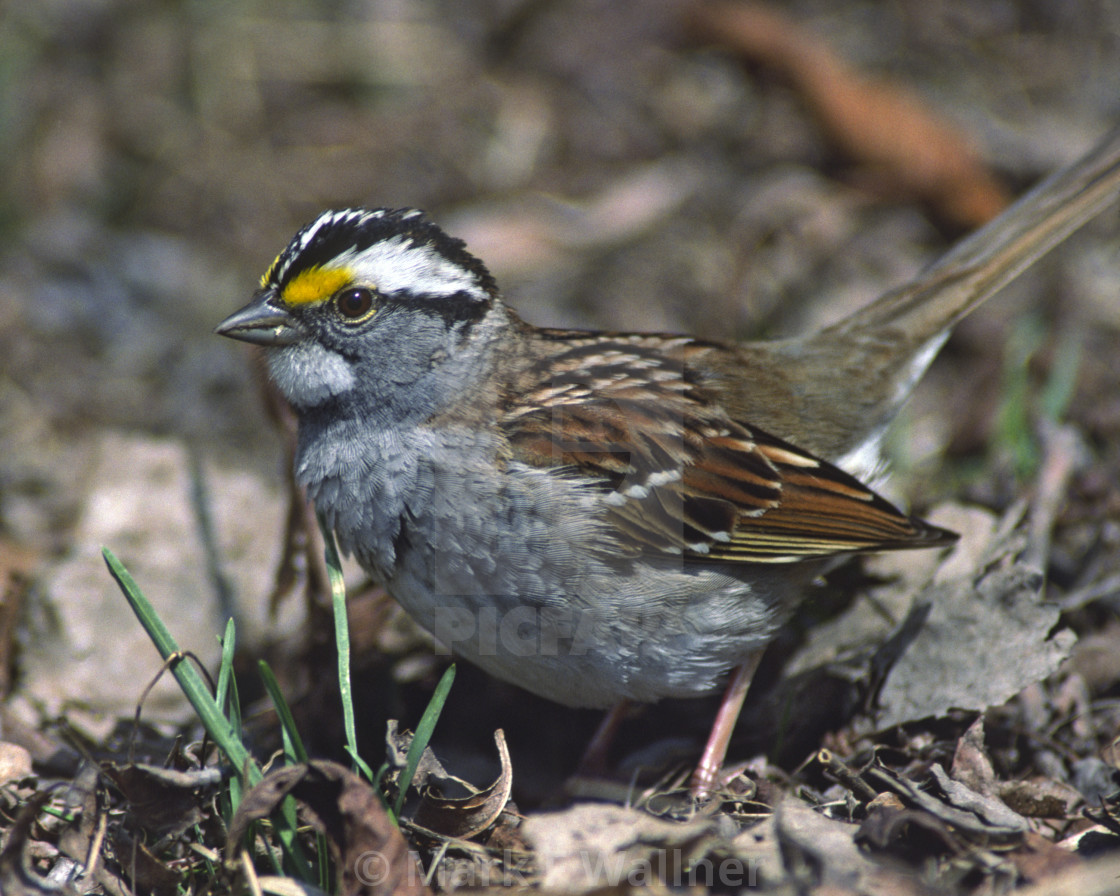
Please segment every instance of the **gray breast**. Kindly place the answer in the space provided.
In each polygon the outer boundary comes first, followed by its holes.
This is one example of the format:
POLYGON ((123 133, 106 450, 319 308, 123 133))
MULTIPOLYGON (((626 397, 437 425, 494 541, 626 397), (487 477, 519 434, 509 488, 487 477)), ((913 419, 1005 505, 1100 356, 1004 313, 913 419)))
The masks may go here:
POLYGON ((417 428, 406 438, 379 434, 360 443, 342 438, 302 439, 297 474, 338 535, 341 548, 352 553, 439 642, 498 677, 567 705, 606 706, 623 697, 644 701, 706 693, 717 687, 721 675, 768 639, 784 616, 786 580, 756 567, 749 582, 742 568, 696 564, 669 557, 612 560, 612 532, 604 520, 603 494, 582 479, 514 462, 498 463, 496 442, 485 433, 417 428))

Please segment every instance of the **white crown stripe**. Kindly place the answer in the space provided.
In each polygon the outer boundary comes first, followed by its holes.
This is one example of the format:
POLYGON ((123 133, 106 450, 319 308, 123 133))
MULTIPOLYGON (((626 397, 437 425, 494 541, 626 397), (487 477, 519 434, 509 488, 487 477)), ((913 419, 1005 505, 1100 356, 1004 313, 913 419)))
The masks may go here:
MULTIPOLYGON (((486 300, 490 296, 479 282, 478 274, 447 258, 436 247, 426 243, 417 242, 405 235, 397 235, 359 249, 356 242, 323 265, 324 269, 350 269, 356 279, 385 293, 408 292, 439 298, 465 293, 479 300, 486 300)), ((329 228, 343 226, 359 230, 370 221, 383 218, 392 213, 385 209, 363 209, 347 208, 323 213, 300 232, 272 277, 280 281, 305 251, 329 228)), ((423 211, 412 209, 396 215, 402 221, 423 217, 423 211)))
POLYGON ((285 259, 273 276, 278 280, 282 279, 299 255, 308 248, 322 229, 326 227, 349 221, 360 224, 368 220, 384 217, 385 210, 381 209, 370 210, 349 208, 325 212, 303 229, 294 240, 299 248, 295 251, 287 250, 285 259))
POLYGON ((465 292, 479 299, 487 299, 487 294, 479 285, 475 273, 465 269, 449 260, 431 246, 414 243, 404 235, 376 243, 361 251, 352 249, 339 255, 329 263, 328 267, 347 267, 354 271, 356 279, 372 285, 385 294, 401 291, 437 297, 445 297, 465 292))

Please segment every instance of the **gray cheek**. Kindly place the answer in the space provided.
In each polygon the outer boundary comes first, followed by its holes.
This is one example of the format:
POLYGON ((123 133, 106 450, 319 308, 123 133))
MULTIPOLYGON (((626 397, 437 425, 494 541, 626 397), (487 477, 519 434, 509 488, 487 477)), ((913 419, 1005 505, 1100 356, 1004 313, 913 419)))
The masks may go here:
POLYGON ((332 397, 342 395, 354 387, 356 380, 352 367, 344 358, 314 342, 309 342, 269 351, 267 359, 271 375, 278 388, 294 406, 305 408, 315 407, 332 397))

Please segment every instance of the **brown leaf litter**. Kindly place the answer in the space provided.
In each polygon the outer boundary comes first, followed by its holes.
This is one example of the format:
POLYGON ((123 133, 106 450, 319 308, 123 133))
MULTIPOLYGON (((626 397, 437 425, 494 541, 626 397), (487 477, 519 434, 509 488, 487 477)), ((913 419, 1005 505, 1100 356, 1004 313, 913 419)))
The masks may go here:
POLYGON ((914 92, 891 80, 864 75, 839 57, 822 39, 774 5, 757 2, 727 2, 723 0, 704 0, 689 5, 687 20, 696 37, 730 49, 748 61, 787 79, 798 91, 836 151, 882 191, 917 198, 928 204, 935 214, 959 230, 970 230, 992 218, 1010 202, 1009 194, 984 165, 969 142, 948 120, 932 111, 914 92))

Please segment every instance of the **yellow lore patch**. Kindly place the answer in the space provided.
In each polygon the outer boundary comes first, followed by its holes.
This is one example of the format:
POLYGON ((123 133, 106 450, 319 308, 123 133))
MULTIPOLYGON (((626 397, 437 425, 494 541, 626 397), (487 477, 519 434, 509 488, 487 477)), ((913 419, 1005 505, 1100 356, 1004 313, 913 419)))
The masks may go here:
POLYGON ((314 267, 301 272, 290 281, 281 292, 281 301, 288 305, 299 305, 316 303, 326 300, 339 290, 353 281, 353 272, 344 268, 330 268, 314 267))

